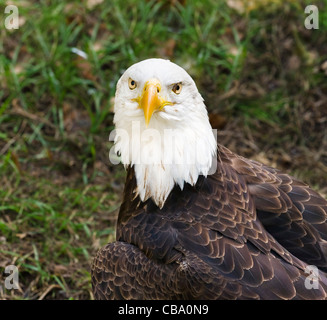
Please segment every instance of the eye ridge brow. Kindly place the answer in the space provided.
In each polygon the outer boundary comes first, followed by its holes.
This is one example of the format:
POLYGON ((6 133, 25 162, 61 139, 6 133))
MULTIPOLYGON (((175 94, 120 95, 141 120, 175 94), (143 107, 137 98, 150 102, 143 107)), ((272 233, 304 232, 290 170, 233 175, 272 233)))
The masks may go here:
POLYGON ((184 85, 183 81, 177 81, 179 82, 175 82, 168 85, 170 87, 171 87, 178 84, 183 85, 184 85))

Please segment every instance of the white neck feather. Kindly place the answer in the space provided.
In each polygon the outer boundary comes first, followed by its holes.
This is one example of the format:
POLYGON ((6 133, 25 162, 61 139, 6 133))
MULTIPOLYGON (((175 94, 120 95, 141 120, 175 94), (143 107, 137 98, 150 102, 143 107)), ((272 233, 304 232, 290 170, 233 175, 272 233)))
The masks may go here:
POLYGON ((144 201, 151 198, 161 209, 176 183, 183 189, 185 182, 193 185, 197 182, 199 175, 207 176, 216 158, 217 143, 208 119, 207 111, 200 96, 198 100, 198 107, 181 120, 170 114, 163 112, 156 113, 152 116, 149 127, 145 129, 143 110, 136 110, 130 114, 116 111, 114 121, 116 125, 115 152, 120 153, 122 163, 126 166, 134 166, 137 184, 136 194, 144 201))

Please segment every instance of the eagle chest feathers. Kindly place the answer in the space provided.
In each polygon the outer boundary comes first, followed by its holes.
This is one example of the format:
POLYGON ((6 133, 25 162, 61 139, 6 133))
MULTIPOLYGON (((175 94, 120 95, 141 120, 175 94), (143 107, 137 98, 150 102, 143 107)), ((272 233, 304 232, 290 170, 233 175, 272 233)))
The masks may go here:
MULTIPOLYGON (((131 203, 130 192, 126 190, 118 219, 117 240, 131 243, 137 246, 150 258, 165 263, 181 260, 183 250, 196 251, 208 255, 210 250, 219 250, 214 240, 220 232, 240 243, 244 242, 243 231, 245 227, 252 229, 252 225, 255 214, 253 207, 253 201, 249 199, 249 195, 246 184, 243 178, 229 172, 227 176, 220 171, 206 178, 202 176, 194 186, 187 184, 182 190, 177 186, 173 189, 165 202, 164 207, 160 209, 151 199, 142 202, 138 196, 131 203), (183 248, 183 243, 188 239, 189 248, 183 248), (248 218, 242 218, 245 211, 248 218), (233 177, 238 178, 233 181, 233 177)), ((132 189, 136 187, 134 169, 130 167, 127 179, 131 181, 125 185, 132 189)))
POLYGON ((215 141, 208 119, 205 107, 193 81, 185 71, 169 61, 158 59, 149 59, 130 67, 118 82, 115 100, 115 123, 117 129, 126 129, 128 135, 120 134, 115 141, 127 171, 124 194, 117 222, 116 241, 100 249, 92 264, 92 282, 95 299, 326 299, 327 285, 327 201, 305 184, 292 177, 277 170, 237 155, 215 141), (173 149, 167 151, 159 138, 154 138, 155 145, 150 147, 149 140, 139 140, 141 145, 135 154, 136 134, 130 129, 135 120, 141 132, 149 128, 163 134, 165 128, 171 129, 182 128, 175 137, 173 149), (139 161, 141 155, 149 157, 151 150, 158 156, 153 163, 139 161), (135 140, 125 139, 132 135, 135 140), (214 162, 215 170, 210 172, 214 162), (193 156, 200 152, 200 157, 193 156))

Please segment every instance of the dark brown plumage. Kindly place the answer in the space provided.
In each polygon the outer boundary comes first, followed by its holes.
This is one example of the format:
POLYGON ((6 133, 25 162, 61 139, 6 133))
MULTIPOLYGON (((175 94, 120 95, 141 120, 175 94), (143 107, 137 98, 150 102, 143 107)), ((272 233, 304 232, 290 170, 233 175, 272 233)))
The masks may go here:
POLYGON ((218 167, 216 173, 205 178, 201 175, 195 186, 186 184, 183 191, 176 185, 161 210, 150 199, 142 203, 138 197, 131 201, 136 185, 133 167, 128 169, 123 202, 118 216, 116 242, 108 244, 97 253, 92 266, 92 282, 95 299, 325 299, 327 290, 327 241, 327 201, 305 184, 292 177, 277 170, 237 155, 219 144, 218 149, 218 167), (306 289, 307 265, 316 265, 319 269, 319 289, 306 289))

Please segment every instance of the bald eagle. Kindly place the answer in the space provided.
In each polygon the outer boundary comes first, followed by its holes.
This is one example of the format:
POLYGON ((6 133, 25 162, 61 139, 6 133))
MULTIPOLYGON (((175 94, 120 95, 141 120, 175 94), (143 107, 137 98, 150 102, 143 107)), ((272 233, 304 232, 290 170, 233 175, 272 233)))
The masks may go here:
POLYGON ((122 162, 127 169, 127 174, 123 198, 118 217, 115 242, 108 244, 99 250, 92 264, 92 285, 95 299, 325 299, 327 291, 327 201, 304 183, 278 170, 237 155, 218 143, 208 120, 207 110, 194 82, 185 70, 168 60, 148 59, 135 64, 126 70, 118 82, 115 98, 114 121, 116 128, 115 151, 120 153, 122 162))

